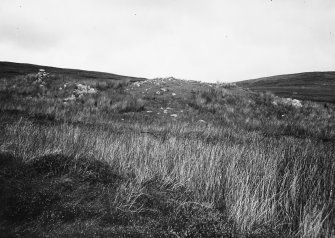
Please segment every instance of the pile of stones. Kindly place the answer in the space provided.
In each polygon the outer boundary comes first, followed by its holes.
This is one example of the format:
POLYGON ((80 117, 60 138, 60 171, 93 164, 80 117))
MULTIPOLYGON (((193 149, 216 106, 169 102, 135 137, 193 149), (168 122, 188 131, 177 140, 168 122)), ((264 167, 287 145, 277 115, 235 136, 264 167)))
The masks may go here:
POLYGON ((85 94, 93 94, 97 93, 97 90, 89 85, 80 84, 76 84, 75 88, 70 97, 64 99, 65 102, 72 101, 82 98, 85 94))
POLYGON ((237 87, 236 83, 230 83, 218 82, 216 86, 219 87, 227 89, 235 88, 237 87))
POLYGON ((45 78, 46 80, 49 76, 49 72, 48 74, 44 69, 39 69, 39 71, 36 75, 36 81, 34 81, 34 83, 38 83, 42 86, 44 86, 45 82, 45 78))
POLYGON ((301 108, 303 106, 300 100, 296 99, 288 98, 281 98, 276 96, 272 102, 273 105, 278 106, 276 105, 280 104, 288 106, 293 106, 295 108, 301 108))

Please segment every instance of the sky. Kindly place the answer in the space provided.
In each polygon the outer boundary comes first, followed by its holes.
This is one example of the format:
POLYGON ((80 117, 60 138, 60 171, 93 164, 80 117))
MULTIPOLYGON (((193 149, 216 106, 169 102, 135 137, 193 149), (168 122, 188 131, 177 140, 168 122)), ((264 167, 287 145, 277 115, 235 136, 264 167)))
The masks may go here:
POLYGON ((335 71, 335 0, 329 0, 119 0, 0 0, 0 61, 7 61, 100 71, 124 75, 151 78, 172 76, 177 78, 211 82, 230 82, 274 75, 312 71, 335 71))

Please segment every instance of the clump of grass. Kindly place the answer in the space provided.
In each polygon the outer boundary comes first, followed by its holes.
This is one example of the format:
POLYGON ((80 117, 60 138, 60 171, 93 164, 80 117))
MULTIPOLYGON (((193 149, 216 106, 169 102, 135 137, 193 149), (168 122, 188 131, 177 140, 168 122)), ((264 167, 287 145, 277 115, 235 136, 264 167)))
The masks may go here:
POLYGON ((100 91, 105 91, 111 89, 118 89, 123 88, 130 84, 130 80, 109 80, 107 81, 100 82, 96 82, 95 87, 100 91))
POLYGON ((144 110, 144 104, 145 106, 144 100, 143 100, 140 98, 136 98, 133 96, 128 96, 121 101, 117 102, 111 106, 112 110, 114 110, 120 113, 133 112, 139 112, 144 110))

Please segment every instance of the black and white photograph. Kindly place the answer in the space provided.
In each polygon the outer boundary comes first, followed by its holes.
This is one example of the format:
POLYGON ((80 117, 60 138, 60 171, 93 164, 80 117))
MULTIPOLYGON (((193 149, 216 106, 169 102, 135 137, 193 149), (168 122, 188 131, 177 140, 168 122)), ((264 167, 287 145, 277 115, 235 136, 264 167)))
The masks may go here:
POLYGON ((335 0, 0 0, 0 238, 107 238, 111 237, 240 238, 335 238, 335 0))

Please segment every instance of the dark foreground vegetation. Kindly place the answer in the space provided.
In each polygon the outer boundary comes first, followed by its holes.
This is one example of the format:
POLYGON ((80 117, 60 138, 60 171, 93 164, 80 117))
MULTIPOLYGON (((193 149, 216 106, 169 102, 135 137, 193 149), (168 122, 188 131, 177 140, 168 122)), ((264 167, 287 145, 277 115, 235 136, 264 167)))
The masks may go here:
POLYGON ((51 74, 44 80, 43 85, 36 83, 36 73, 0 79, 0 237, 333 237, 335 233, 335 109, 333 104, 320 104, 305 100, 299 107, 282 102, 271 93, 256 93, 231 85, 207 84, 170 78, 134 82, 124 79, 118 81, 100 78, 85 80, 63 75, 59 72, 51 74), (72 100, 67 100, 79 83, 89 84, 98 92, 79 96, 72 100))

